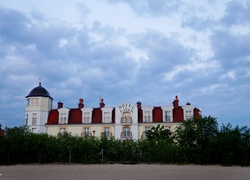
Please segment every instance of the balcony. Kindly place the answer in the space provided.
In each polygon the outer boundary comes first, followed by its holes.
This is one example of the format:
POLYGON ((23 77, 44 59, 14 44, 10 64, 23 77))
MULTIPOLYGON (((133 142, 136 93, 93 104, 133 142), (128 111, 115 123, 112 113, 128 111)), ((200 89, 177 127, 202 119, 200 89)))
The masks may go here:
POLYGON ((141 139, 147 139, 147 131, 143 131, 145 132, 142 132, 141 139))
POLYGON ((121 132, 121 139, 123 140, 132 139, 132 132, 121 132))
POLYGON ((106 138, 109 139, 112 137, 112 133, 110 132, 103 132, 102 131, 101 136, 106 138))
POLYGON ((121 120, 121 124, 132 124, 132 118, 130 117, 122 117, 121 120))
POLYGON ((68 134, 68 132, 66 131, 62 132, 60 132, 57 134, 57 138, 59 138, 68 134))
POLYGON ((86 138, 90 138, 88 137, 92 136, 92 133, 88 132, 82 132, 81 135, 81 137, 86 138))

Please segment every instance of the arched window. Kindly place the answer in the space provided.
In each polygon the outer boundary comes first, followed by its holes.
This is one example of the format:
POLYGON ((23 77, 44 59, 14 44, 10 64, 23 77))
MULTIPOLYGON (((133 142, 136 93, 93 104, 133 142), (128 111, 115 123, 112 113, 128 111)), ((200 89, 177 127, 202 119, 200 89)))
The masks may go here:
POLYGON ((121 123, 127 124, 131 124, 132 123, 132 119, 131 114, 130 112, 125 112, 122 114, 121 123))

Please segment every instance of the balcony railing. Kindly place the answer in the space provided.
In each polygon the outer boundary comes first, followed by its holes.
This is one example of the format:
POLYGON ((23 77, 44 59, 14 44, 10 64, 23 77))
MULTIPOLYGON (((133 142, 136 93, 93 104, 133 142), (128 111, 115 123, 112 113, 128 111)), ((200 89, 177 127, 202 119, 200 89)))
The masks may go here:
POLYGON ((110 139, 112 137, 112 133, 110 132, 103 132, 102 131, 101 136, 108 138, 106 139, 110 139))
POLYGON ((121 139, 132 139, 132 132, 121 132, 121 139))
POLYGON ((60 132, 57 134, 57 138, 59 138, 63 136, 68 134, 68 132, 66 131, 62 132, 60 132))
POLYGON ((86 138, 90 137, 91 135, 92 137, 92 133, 88 132, 83 132, 82 134, 81 132, 81 137, 86 138))
POLYGON ((131 124, 132 122, 132 118, 130 117, 122 117, 121 119, 121 123, 124 124, 131 124))
POLYGON ((144 131, 141 136, 141 139, 147 139, 147 131, 144 131))

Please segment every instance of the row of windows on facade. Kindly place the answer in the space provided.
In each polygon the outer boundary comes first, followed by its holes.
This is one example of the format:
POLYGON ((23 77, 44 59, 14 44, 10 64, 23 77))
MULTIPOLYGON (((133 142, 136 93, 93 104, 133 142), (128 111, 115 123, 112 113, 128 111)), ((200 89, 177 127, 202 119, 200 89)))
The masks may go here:
MULTIPOLYGON (((121 123, 132 123, 132 118, 130 113, 123 113, 123 115, 121 118, 121 123)), ((65 113, 60 113, 60 118, 59 124, 67 124, 68 120, 67 114, 65 113)), ((143 122, 152 122, 152 118, 151 113, 150 111, 145 111, 145 115, 143 117, 143 122)), ((91 123, 90 112, 84 112, 83 120, 82 123, 91 123)), ((103 123, 111 123, 111 117, 109 112, 104 112, 103 123)), ((171 112, 169 111, 165 111, 164 121, 167 122, 171 122, 172 120, 171 112)), ((37 125, 37 113, 33 113, 32 116, 32 125, 37 125)), ((187 119, 192 118, 192 112, 191 110, 187 110, 186 112, 185 110, 185 119, 187 119)), ((26 114, 26 124, 28 124, 28 114, 26 114)))
MULTIPOLYGON (((121 119, 121 123, 132 123, 132 118, 130 113, 129 112, 125 112, 124 114, 123 112, 121 119)), ((144 114, 143 118, 143 122, 152 122, 153 120, 151 115, 153 113, 149 111, 145 111, 144 114)), ((110 113, 111 112, 104 112, 104 115, 102 121, 104 123, 111 123, 112 119, 110 113)), ((90 112, 84 112, 82 123, 91 123, 91 121, 90 112)), ((62 113, 61 112, 59 120, 60 118, 59 124, 67 124, 68 118, 66 113, 62 113)), ((164 114, 165 112, 164 118, 164 122, 172 122, 172 120, 171 111, 165 111, 164 114)), ((192 117, 193 115, 191 110, 187 110, 186 112, 185 110, 185 119, 193 118, 192 117)))
MULTIPOLYGON (((123 127, 121 134, 121 139, 131 139, 133 138, 131 130, 129 126, 125 126, 127 127, 123 127)), ((81 133, 81 137, 87 138, 93 136, 95 136, 95 131, 90 132, 90 128, 88 127, 84 127, 84 131, 81 133)), ((108 127, 104 127, 104 131, 101 135, 107 138, 111 138, 112 137, 112 133, 110 132, 110 128, 108 127)), ((146 138, 146 132, 150 131, 151 129, 151 127, 149 126, 145 126, 144 128, 144 132, 142 133, 141 138, 146 138)), ((67 133, 66 128, 60 128, 60 133, 58 134, 59 136, 64 134, 67 133)), ((171 127, 170 126, 166 126, 163 128, 168 129, 171 131, 171 127)))

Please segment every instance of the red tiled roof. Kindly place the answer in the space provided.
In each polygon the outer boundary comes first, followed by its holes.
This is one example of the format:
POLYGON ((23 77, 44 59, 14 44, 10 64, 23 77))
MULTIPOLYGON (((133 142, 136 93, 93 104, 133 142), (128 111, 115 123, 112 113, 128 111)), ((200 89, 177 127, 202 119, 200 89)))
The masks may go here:
POLYGON ((93 123, 97 124, 102 123, 102 112, 101 108, 93 108, 92 120, 92 124, 93 123))
POLYGON ((54 109, 49 112, 48 120, 46 124, 58 124, 59 114, 58 110, 56 109, 54 109))
POLYGON ((153 112, 153 122, 162 122, 163 120, 162 114, 162 110, 161 107, 154 107, 153 112))
POLYGON ((82 113, 81 109, 75 108, 77 109, 70 109, 69 113, 68 124, 82 124, 82 113))

